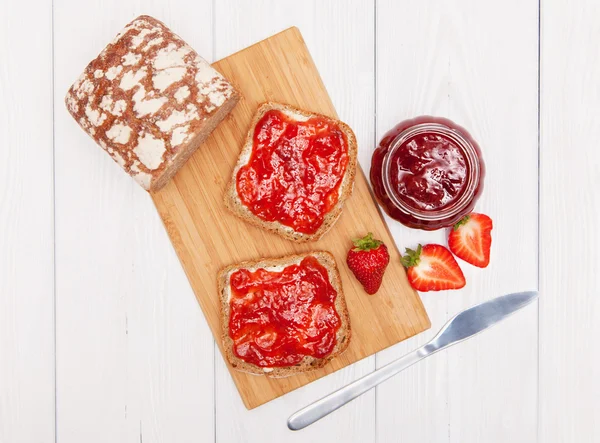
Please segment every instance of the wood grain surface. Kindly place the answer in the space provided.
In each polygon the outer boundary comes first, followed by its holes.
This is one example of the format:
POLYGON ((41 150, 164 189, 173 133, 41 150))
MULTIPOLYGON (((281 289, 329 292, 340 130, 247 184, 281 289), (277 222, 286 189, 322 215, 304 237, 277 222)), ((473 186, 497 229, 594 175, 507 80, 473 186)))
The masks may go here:
POLYGON ((53 16, 54 54, 55 220, 56 327, 56 416, 59 442, 159 442, 208 442, 214 439, 214 420, 198 419, 214 415, 214 340, 152 201, 144 190, 132 180, 78 127, 65 108, 64 94, 83 69, 127 23, 142 13, 161 18, 201 54, 212 54, 212 26, 198 26, 198 20, 191 20, 186 11, 201 11, 211 17, 212 0, 178 0, 177 9, 162 0, 148 0, 144 5, 122 0, 104 0, 97 2, 54 0, 53 16), (57 417, 71 417, 64 421, 57 417))
MULTIPOLYGON (((220 0, 215 12, 214 60, 222 59, 251 44, 293 26, 299 28, 339 117, 352 127, 357 137, 359 147, 359 158, 364 168, 368 168, 375 141, 374 62, 374 3, 360 0, 324 2, 320 1, 298 2, 274 0, 260 0, 256 2, 240 2, 236 0, 220 0)), ((262 443, 266 441, 293 443, 339 441, 348 442, 375 443, 376 427, 375 389, 363 395, 341 409, 301 432, 291 433, 285 424, 286 418, 300 407, 373 371, 377 358, 375 354, 250 411, 244 405, 223 359, 216 347, 215 370, 215 432, 217 441, 228 442, 262 443)))
POLYGON ((55 440, 54 415, 54 317, 53 310, 54 276, 53 235, 54 221, 52 93, 52 28, 50 19, 51 5, 45 0, 35 0, 30 3, 0 2, 0 143, 0 151, 3 159, 0 163, 0 442, 49 442, 55 440), (21 26, 22 20, 33 9, 38 11, 29 18, 28 26, 36 30, 34 39, 29 27, 21 26))
POLYGON ((600 3, 595 0, 577 1, 577 7, 567 0, 545 1, 542 11, 540 151, 540 302, 539 347, 539 443, 567 442, 600 443, 600 293, 599 289, 600 253, 600 155, 597 142, 600 138, 600 51, 596 43, 600 40, 600 3))
MULTIPOLYGON (((0 443, 81 443, 314 442, 383 443, 412 442, 451 443, 598 443, 599 439, 600 373, 598 271, 598 250, 600 151, 594 146, 600 112, 599 2, 531 1, 423 0, 415 3, 392 0, 101 0, 0 1, 0 151, 4 156, 0 168, 0 443), (162 19, 207 60, 218 60, 293 25, 299 27, 339 116, 356 131, 362 168, 368 168, 372 151, 382 133, 402 118, 426 113, 448 117, 468 128, 482 146, 489 174, 478 208, 495 217, 491 266, 483 271, 461 263, 469 284, 463 290, 421 294, 432 323, 431 329, 250 411, 243 404, 152 200, 76 125, 63 106, 64 94, 83 68, 125 24, 142 13, 162 19), (540 231, 539 266, 540 310, 533 305, 496 328, 410 368, 301 432, 289 432, 284 421, 294 411, 424 343, 458 310, 502 292, 535 287, 540 231), (539 226, 537 215, 538 145, 540 149, 539 226)), ((389 227, 399 249, 424 241, 444 241, 443 232, 421 233, 390 222, 389 227)))
MULTIPOLYGON (((486 168, 484 191, 474 210, 490 215, 494 222, 491 262, 487 268, 480 269, 458 260, 468 283, 463 290, 421 294, 433 326, 430 330, 377 355, 377 367, 384 365, 428 341, 450 316, 475 304, 506 293, 537 288, 537 4, 515 0, 495 4, 476 0, 420 2, 411 5, 410 16, 420 18, 397 27, 398 1, 378 0, 377 5, 377 137, 405 117, 428 114, 445 116, 468 129, 481 148, 486 168), (509 39, 504 29, 507 22, 513 24, 509 39), (416 35, 429 36, 420 40, 416 35)), ((412 368, 377 389, 378 443, 415 442, 535 442, 537 430, 537 306, 530 306, 504 323, 412 368), (404 400, 397 402, 399 392, 404 400), (397 408, 388 407, 396 401, 397 408)), ((411 248, 419 242, 446 244, 445 231, 421 232, 389 221, 394 239, 411 248)))
POLYGON ((342 216, 330 231, 319 241, 300 245, 249 225, 228 212, 223 205, 223 195, 247 133, 249 124, 259 104, 265 101, 288 103, 301 108, 335 117, 336 113, 298 29, 292 28, 217 62, 213 65, 236 85, 243 95, 243 100, 167 186, 152 196, 198 300, 220 345, 220 327, 219 300, 216 290, 216 276, 219 269, 229 264, 264 257, 274 257, 313 250, 327 250, 334 254, 342 276, 342 282, 351 318, 353 337, 348 350, 322 369, 282 379, 271 379, 231 370, 232 376, 247 407, 252 408, 377 352, 429 328, 429 320, 418 295, 409 285, 399 259, 399 254, 371 195, 364 175, 358 169, 353 195, 346 203, 342 216), (345 257, 352 239, 369 231, 389 245, 391 258, 382 287, 375 296, 368 296, 345 265, 345 257))

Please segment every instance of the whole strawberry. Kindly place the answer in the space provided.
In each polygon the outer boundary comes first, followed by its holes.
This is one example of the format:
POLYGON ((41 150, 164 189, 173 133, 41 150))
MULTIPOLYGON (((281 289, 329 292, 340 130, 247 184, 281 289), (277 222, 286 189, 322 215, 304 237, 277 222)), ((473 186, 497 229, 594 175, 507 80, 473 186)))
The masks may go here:
POLYGON ((350 249, 347 256, 347 263, 350 269, 368 294, 375 294, 380 287, 382 282, 384 272, 390 260, 389 254, 386 246, 379 240, 373 239, 373 233, 368 233, 365 237, 353 240, 354 248, 350 249))

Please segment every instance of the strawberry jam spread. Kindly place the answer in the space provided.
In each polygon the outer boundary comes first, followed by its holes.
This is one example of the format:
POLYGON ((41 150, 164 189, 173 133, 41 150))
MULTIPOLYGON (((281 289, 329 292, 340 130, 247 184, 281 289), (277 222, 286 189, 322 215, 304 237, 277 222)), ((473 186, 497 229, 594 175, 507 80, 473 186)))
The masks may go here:
POLYGON ((391 217, 410 227, 431 230, 452 226, 472 210, 482 191, 485 171, 480 149, 477 144, 466 130, 447 119, 427 116, 403 121, 386 134, 373 154, 370 175, 374 193, 378 201, 391 217))
POLYGON ((290 265, 279 271, 239 269, 230 275, 231 296, 229 302, 230 309, 229 334, 234 343, 233 350, 236 356, 245 361, 261 367, 272 367, 291 366, 299 363, 306 356, 322 358, 330 354, 336 345, 336 334, 342 323, 335 308, 337 293, 330 283, 327 269, 315 258, 310 256, 305 258, 298 264, 290 265))
POLYGON ((464 191, 469 172, 466 165, 466 159, 461 149, 451 140, 438 135, 425 133, 408 139, 401 144, 391 161, 391 183, 400 198, 408 205, 416 209, 425 210, 435 210, 440 209, 454 202, 464 191))
POLYGON ((323 223, 324 217, 337 203, 341 184, 348 164, 348 144, 344 133, 333 121, 315 116, 305 121, 297 121, 278 110, 269 110, 259 121, 254 132, 252 153, 247 164, 240 168, 237 174, 237 192, 241 201, 254 215, 267 222, 278 222, 302 233, 309 234, 315 233, 323 223))

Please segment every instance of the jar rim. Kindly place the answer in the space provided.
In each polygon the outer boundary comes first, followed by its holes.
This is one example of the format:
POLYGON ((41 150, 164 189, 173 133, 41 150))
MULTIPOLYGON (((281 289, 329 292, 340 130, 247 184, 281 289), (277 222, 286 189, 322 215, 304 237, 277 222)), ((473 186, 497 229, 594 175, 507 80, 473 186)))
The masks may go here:
POLYGON ((468 206, 476 194, 482 171, 481 170, 478 152, 475 146, 459 131, 440 123, 420 123, 406 128, 395 137, 391 143, 388 151, 384 157, 382 167, 382 180, 385 191, 392 204, 409 215, 425 221, 438 221, 456 216, 468 206), (441 210, 425 211, 409 206, 399 198, 391 182, 391 176, 392 158, 397 149, 407 140, 424 133, 433 133, 449 139, 455 143, 465 155, 469 172, 465 190, 457 200, 441 210))

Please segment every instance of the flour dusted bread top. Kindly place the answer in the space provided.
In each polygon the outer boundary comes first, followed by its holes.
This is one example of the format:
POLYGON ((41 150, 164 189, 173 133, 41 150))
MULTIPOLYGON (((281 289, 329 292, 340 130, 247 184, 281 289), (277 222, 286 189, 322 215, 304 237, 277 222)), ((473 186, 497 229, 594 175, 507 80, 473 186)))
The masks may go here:
POLYGON ((149 16, 140 16, 127 25, 85 70, 66 95, 66 104, 69 111, 83 129, 146 190, 156 190, 163 186, 238 101, 239 96, 230 83, 180 38, 159 21, 149 16))

